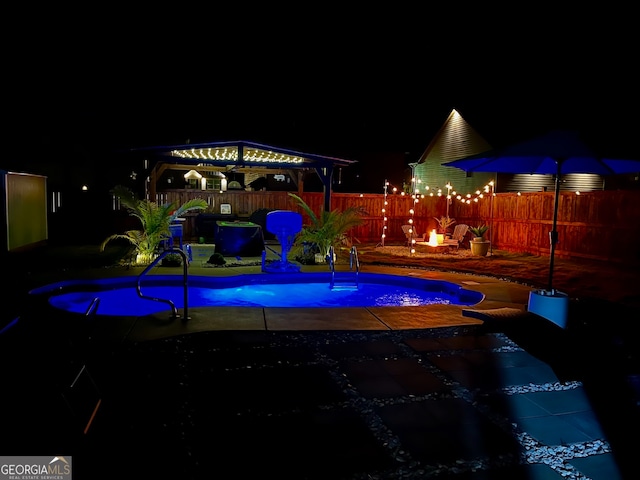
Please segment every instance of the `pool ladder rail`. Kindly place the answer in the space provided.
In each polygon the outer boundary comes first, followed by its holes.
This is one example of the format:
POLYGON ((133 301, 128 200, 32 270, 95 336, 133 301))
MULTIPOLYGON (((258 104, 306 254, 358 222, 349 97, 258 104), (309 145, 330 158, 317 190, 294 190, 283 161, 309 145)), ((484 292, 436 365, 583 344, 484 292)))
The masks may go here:
POLYGON ((331 290, 346 289, 358 289, 359 287, 358 277, 360 266, 356 246, 351 246, 349 257, 349 272, 336 272, 335 267, 335 254, 334 248, 332 245, 329 250, 328 261, 331 272, 330 288, 331 290), (339 279, 340 283, 336 283, 339 279))
POLYGON ((138 277, 136 287, 138 295, 141 298, 159 302, 167 303, 171 307, 172 313, 172 319, 181 318, 173 301, 169 299, 163 299, 144 295, 141 290, 141 283, 142 277, 146 275, 150 270, 168 254, 178 254, 182 256, 183 272, 184 309, 183 321, 190 320, 188 313, 188 260, 187 256, 183 250, 175 247, 171 247, 161 252, 154 260, 138 277))

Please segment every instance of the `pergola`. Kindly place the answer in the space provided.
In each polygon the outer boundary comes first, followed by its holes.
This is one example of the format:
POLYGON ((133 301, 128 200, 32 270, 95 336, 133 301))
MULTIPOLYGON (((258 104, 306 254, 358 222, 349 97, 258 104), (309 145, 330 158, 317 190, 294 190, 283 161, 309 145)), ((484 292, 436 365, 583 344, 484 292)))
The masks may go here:
POLYGON ((331 183, 335 167, 346 167, 352 165, 358 161, 295 151, 278 147, 243 141, 232 141, 142 148, 133 150, 135 152, 148 153, 151 167, 147 188, 148 198, 155 198, 157 191, 157 183, 164 172, 168 170, 188 170, 196 168, 200 172, 220 172, 224 174, 232 172, 266 174, 288 174, 302 194, 305 174, 314 170, 322 182, 324 191, 324 211, 331 211, 331 183))

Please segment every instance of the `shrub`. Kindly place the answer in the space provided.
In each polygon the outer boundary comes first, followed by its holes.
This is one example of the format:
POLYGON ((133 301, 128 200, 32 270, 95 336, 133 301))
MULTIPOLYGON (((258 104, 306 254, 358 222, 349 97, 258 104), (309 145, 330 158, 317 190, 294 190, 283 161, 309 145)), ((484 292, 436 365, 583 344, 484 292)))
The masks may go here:
POLYGON ((212 255, 211 256, 207 262, 211 264, 220 266, 226 264, 226 261, 224 257, 221 253, 217 252, 212 255))

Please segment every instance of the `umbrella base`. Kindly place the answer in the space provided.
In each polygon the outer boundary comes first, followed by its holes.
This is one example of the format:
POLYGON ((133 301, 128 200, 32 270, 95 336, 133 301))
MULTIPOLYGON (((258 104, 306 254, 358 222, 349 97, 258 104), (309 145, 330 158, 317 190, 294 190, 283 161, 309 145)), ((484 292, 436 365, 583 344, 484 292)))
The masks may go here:
POLYGON ((568 319, 569 302, 569 298, 567 294, 553 290, 536 290, 529 293, 528 311, 536 314, 554 323, 562 328, 566 328, 568 319))

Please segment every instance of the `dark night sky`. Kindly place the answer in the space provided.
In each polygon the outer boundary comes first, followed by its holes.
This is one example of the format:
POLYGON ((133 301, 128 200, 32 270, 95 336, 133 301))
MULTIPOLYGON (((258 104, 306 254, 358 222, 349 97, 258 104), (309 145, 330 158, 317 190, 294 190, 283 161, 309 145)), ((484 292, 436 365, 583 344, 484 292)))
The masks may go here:
POLYGON ((259 12, 237 18, 237 22, 194 22, 178 28, 154 18, 145 29, 135 19, 74 23, 72 29, 49 21, 46 15, 30 21, 30 32, 41 40, 9 53, 5 93, 5 152, 0 169, 40 168, 46 156, 48 165, 90 165, 122 148, 232 140, 246 140, 305 151, 359 160, 369 152, 406 152, 407 161, 416 161, 454 107, 491 144, 497 147, 557 128, 578 128, 599 148, 610 155, 640 158, 638 109, 637 38, 625 11, 607 17, 599 14, 548 12, 524 15, 504 11, 502 17, 477 18, 478 11, 452 17, 451 12, 376 12, 354 15, 321 12, 314 17, 264 19, 259 12))

